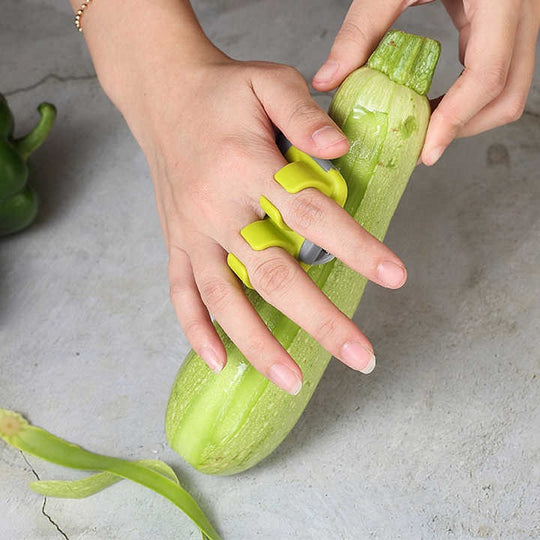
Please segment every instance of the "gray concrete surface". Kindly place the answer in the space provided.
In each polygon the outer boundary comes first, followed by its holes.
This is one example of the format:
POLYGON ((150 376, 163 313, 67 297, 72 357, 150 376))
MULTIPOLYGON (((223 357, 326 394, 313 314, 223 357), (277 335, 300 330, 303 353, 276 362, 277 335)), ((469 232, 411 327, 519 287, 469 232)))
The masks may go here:
MULTIPOLYGON (((58 104, 58 122, 47 144, 35 156, 35 185, 44 199, 39 219, 26 233, 0 240, 0 406, 22 411, 31 421, 88 448, 129 458, 160 458, 172 465, 226 540, 277 539, 401 539, 464 538, 519 539, 540 538, 540 438, 539 434, 540 258, 540 69, 537 73, 526 111, 521 121, 468 140, 456 141, 435 168, 417 168, 390 230, 387 242, 408 262, 409 282, 400 292, 370 286, 355 319, 375 343, 379 364, 372 376, 362 376, 333 361, 299 424, 276 452, 256 468, 235 477, 217 478, 196 473, 166 446, 162 421, 170 386, 188 346, 168 302, 167 263, 145 161, 122 118, 101 91, 81 36, 74 31, 67 2, 48 0, 3 0, 0 15, 0 86, 16 114, 20 134, 36 121, 35 105, 44 99, 58 104)), ((191 522, 166 501, 127 481, 85 501, 44 500, 26 487, 36 474, 43 479, 81 477, 76 473, 22 455, 0 442, 0 539, 7 540, 199 538, 191 522)), ((346 1, 200 0, 194 3, 210 36, 232 56, 289 62, 310 78, 324 59, 348 5, 346 1)), ((456 57, 456 37, 439 3, 409 11, 395 26, 441 39, 444 51, 432 94, 442 93, 460 70, 456 57)), ((324 107, 330 98, 317 96, 324 107)))

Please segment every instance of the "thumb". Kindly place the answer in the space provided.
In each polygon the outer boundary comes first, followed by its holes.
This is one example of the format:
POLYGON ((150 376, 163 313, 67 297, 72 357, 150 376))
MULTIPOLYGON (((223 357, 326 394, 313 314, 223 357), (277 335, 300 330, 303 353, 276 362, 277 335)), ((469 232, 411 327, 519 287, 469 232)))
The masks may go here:
POLYGON ((279 128, 294 146, 310 155, 325 159, 333 159, 343 155, 349 150, 349 144, 345 135, 328 115, 314 100, 310 95, 308 86, 302 75, 294 68, 287 66, 277 66, 279 73, 274 69, 266 75, 252 79, 252 87, 270 120, 279 128))
POLYGON ((354 0, 337 35, 328 58, 315 75, 312 82, 313 88, 320 91, 328 91, 335 88, 354 70, 364 64, 383 36, 397 18, 406 8, 415 2, 399 0, 354 0))

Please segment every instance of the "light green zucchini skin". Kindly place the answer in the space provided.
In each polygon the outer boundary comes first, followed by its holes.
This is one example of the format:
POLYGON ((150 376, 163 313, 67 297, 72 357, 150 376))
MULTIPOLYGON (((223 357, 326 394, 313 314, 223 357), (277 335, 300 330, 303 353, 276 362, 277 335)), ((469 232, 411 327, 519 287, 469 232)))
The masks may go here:
MULTIPOLYGON (((216 326, 227 350, 227 364, 220 374, 214 374, 192 350, 188 355, 174 382, 166 414, 166 434, 170 446, 200 472, 227 476, 248 469, 270 454, 283 440, 299 419, 332 357, 312 337, 263 300, 255 291, 246 291, 249 299, 265 322, 302 370, 304 383, 300 394, 293 396, 280 389, 255 370, 221 329, 216 326)), ((337 92, 330 108, 330 114, 352 140, 349 153, 335 162, 348 182, 349 194, 345 208, 370 233, 382 240, 421 151, 430 115, 430 107, 426 97, 407 87, 392 81, 384 73, 364 66, 351 74, 337 92), (367 121, 359 127, 351 118, 355 115, 367 115, 367 121)), ((352 317, 359 303, 366 284, 366 279, 335 260, 324 265, 311 267, 307 273, 321 289, 347 316, 352 317)))

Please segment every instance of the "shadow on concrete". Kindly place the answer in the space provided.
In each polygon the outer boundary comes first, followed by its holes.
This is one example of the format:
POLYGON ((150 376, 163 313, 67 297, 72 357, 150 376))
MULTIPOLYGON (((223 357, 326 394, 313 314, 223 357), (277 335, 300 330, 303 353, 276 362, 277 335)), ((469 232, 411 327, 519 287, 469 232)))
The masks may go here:
MULTIPOLYGON (((29 158, 30 171, 29 182, 38 193, 40 203, 37 217, 29 227, 15 234, 0 238, 0 327, 5 317, 10 313, 10 303, 14 296, 9 294, 10 281, 8 273, 17 271, 17 266, 25 262, 13 260, 15 249, 15 245, 20 242, 26 242, 30 245, 38 240, 44 229, 54 230, 55 222, 61 218, 90 187, 91 177, 81 179, 77 173, 83 169, 80 164, 86 161, 91 162, 93 154, 99 151, 97 147, 80 143, 85 138, 81 136, 89 127, 66 122, 59 119, 44 144, 29 158)), ((26 256, 32 256, 31 249, 25 250, 26 256)), ((17 285, 22 286, 18 280, 17 285)))

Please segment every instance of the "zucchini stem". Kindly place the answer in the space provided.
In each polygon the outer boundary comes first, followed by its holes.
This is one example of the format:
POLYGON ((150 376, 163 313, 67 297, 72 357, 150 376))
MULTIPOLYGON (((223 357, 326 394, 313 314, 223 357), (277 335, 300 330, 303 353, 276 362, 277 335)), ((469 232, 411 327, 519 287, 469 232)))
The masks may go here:
POLYGON ((368 60, 368 66, 385 74, 394 82, 407 86, 421 95, 426 95, 430 89, 435 69, 440 55, 441 45, 436 40, 406 33, 401 31, 393 30, 388 32, 368 60))

